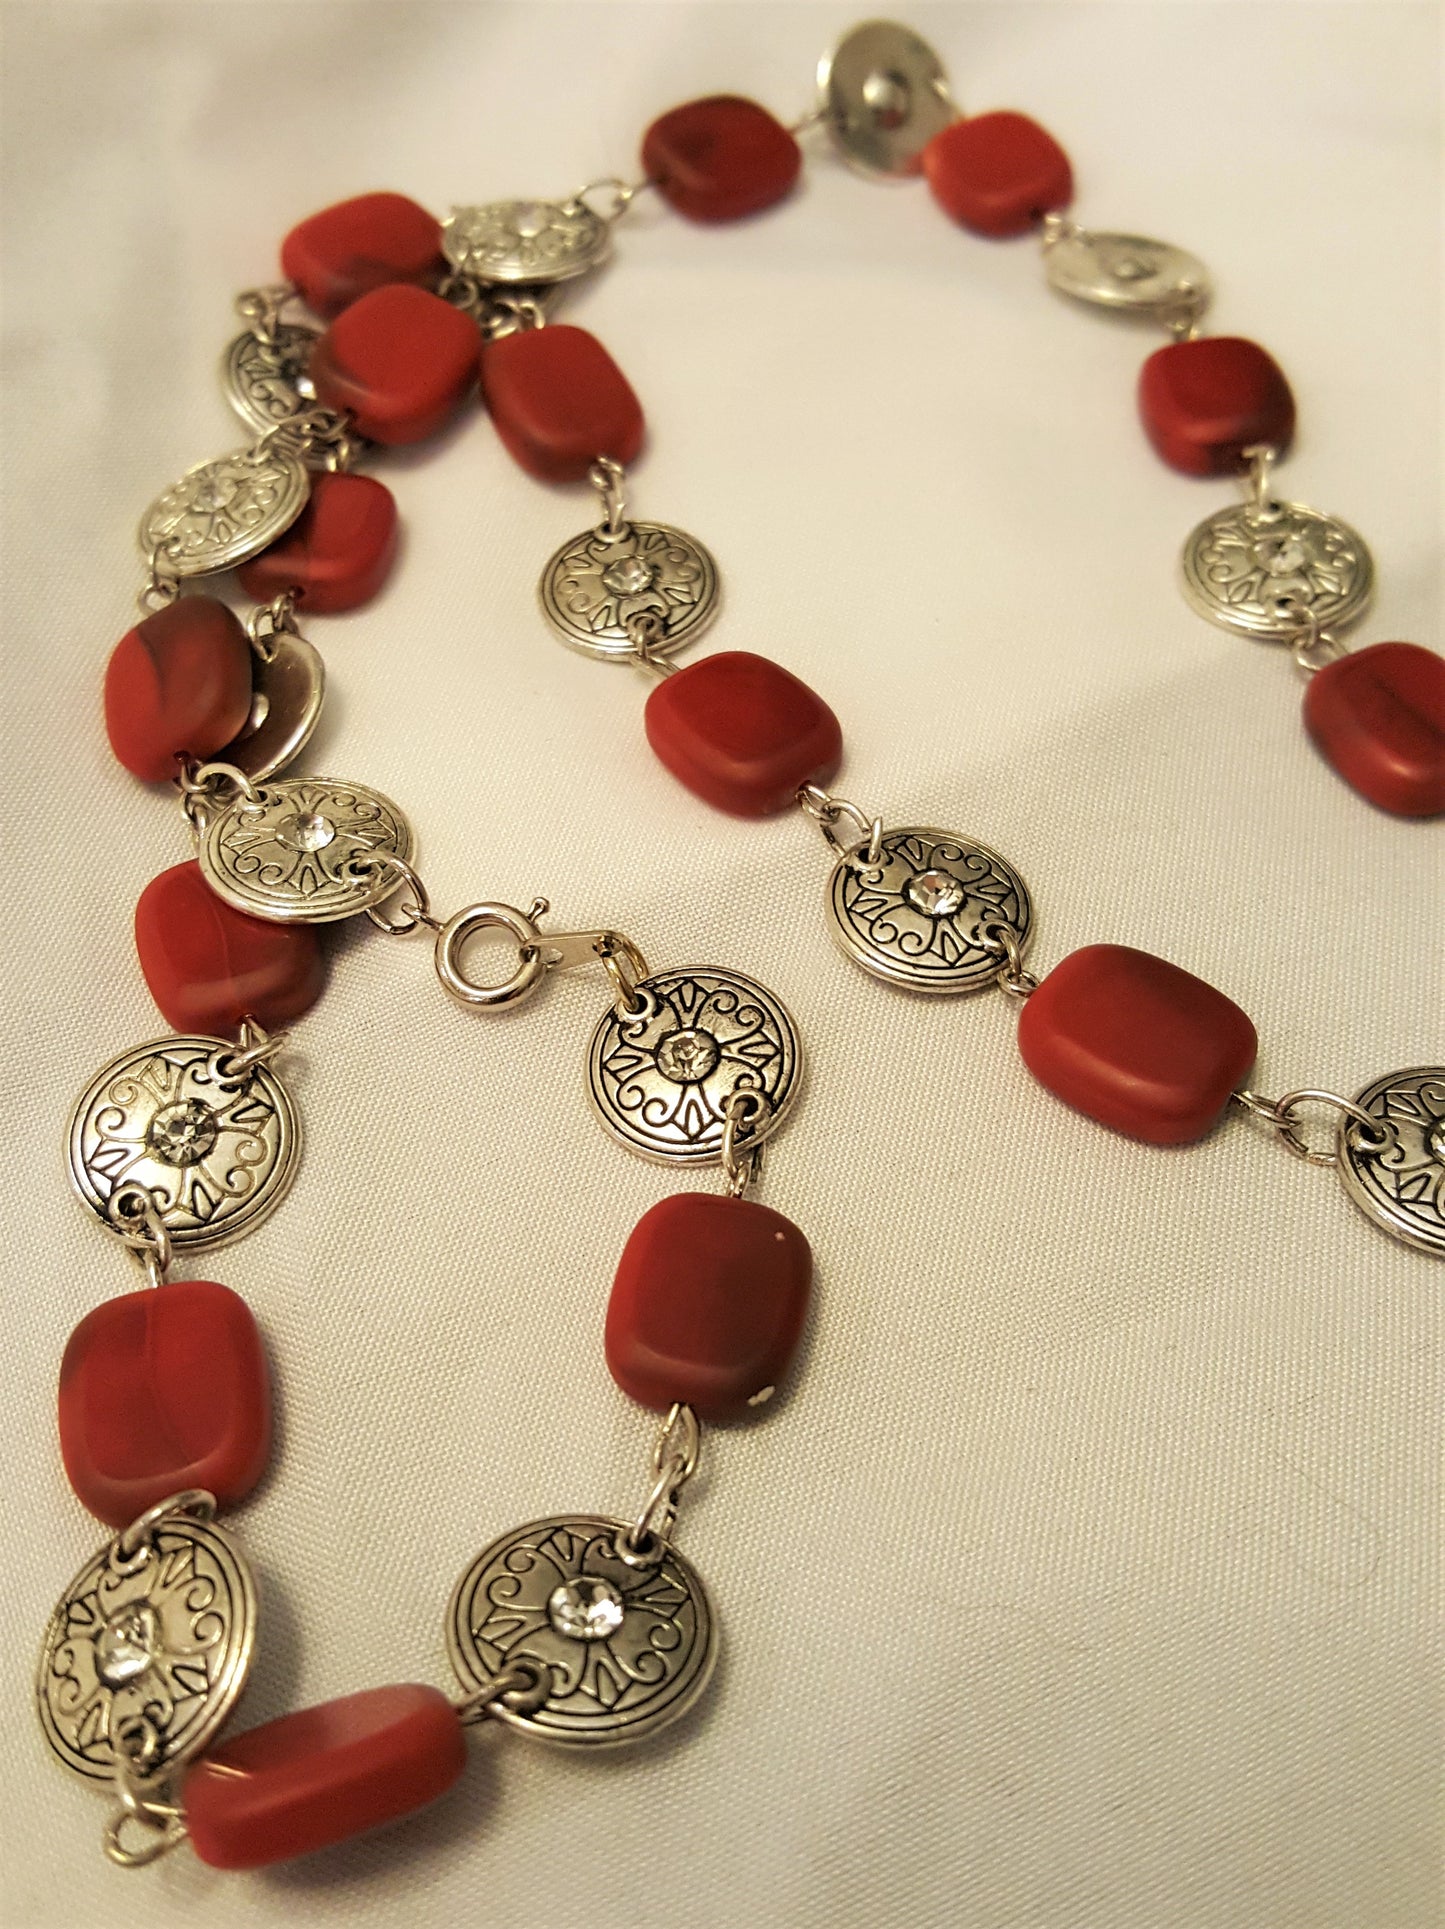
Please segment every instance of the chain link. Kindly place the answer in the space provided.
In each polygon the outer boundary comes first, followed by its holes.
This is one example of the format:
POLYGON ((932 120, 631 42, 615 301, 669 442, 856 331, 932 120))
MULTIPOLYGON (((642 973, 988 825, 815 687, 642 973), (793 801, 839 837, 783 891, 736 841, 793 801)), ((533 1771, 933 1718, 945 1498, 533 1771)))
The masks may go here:
POLYGON ((150 1286, 158 1287, 164 1284, 174 1257, 173 1244, 170 1234, 151 1194, 138 1184, 128 1184, 116 1188, 107 1204, 107 1218, 140 1265, 150 1286))
POLYGON ((488 1682, 471 1693, 454 1701, 452 1705, 462 1724, 471 1725, 496 1716, 503 1710, 520 1714, 533 1714, 544 1706, 551 1694, 551 1672, 543 1663, 530 1658, 520 1657, 495 1673, 488 1682))
POLYGON ((1024 968, 1022 951, 1017 934, 1011 926, 1000 922, 990 922, 981 927, 980 936, 987 949, 1001 953, 1006 962, 994 976, 1000 990, 1022 1003, 1038 988, 1039 979, 1024 968))
POLYGON ((681 1491, 697 1472, 701 1447, 701 1430, 694 1408, 680 1401, 671 1407, 660 1428, 653 1448, 652 1468, 656 1478, 644 1506, 631 1527, 618 1537, 618 1554, 631 1566, 652 1566, 659 1559, 675 1522, 681 1491))
POLYGON ((829 846, 839 858, 852 854, 860 866, 874 866, 881 860, 882 820, 877 817, 870 820, 859 807, 847 800, 834 797, 818 786, 810 783, 800 786, 795 799, 805 815, 818 824, 829 846), (853 824, 859 834, 852 844, 844 844, 835 833, 834 827, 843 817, 853 824))
POLYGON ((1350 1120, 1359 1142, 1373 1149, 1383 1148, 1389 1141, 1389 1134, 1379 1121, 1350 1100, 1329 1091, 1310 1088, 1293 1091, 1274 1101, 1245 1087, 1231 1094, 1232 1101, 1250 1114, 1266 1122, 1292 1155, 1310 1164, 1327 1168, 1339 1165, 1339 1154, 1335 1148, 1323 1152, 1313 1149, 1303 1135, 1297 1114, 1301 1105, 1315 1103, 1332 1106, 1350 1120))
POLYGON ((725 1104, 720 1157, 729 1197, 740 1198, 761 1176, 764 1147, 759 1145, 749 1147, 747 1140, 767 1108, 761 1094, 747 1089, 735 1089, 725 1104))

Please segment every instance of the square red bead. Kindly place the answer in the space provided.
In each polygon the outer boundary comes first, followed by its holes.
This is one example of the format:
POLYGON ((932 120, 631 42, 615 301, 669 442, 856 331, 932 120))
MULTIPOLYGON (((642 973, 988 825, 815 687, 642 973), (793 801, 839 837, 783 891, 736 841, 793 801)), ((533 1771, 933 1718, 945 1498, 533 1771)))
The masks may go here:
POLYGON ((1445 658, 1410 642, 1383 642, 1325 664, 1311 679, 1304 697, 1304 717, 1310 736, 1333 767, 1356 791, 1381 808, 1399 815, 1421 817, 1445 812, 1445 658))
POLYGON ((390 572, 397 548, 399 531, 395 499, 385 485, 369 476, 321 471, 314 476, 308 504, 283 536, 237 569, 242 588, 258 602, 269 602, 288 589, 295 591, 308 614, 338 613, 361 606, 379 592, 390 572))
POLYGON ((600 455, 625 464, 633 460, 642 446, 644 423, 641 406, 626 377, 601 342, 587 331, 564 323, 517 331, 485 345, 480 358, 481 391, 504 447, 527 472, 544 481, 581 480, 600 455))
POLYGON ((359 434, 386 445, 408 444, 430 436, 446 424, 474 385, 479 334, 475 323, 451 304, 419 287, 392 283, 360 296, 335 319, 314 347, 309 368, 319 403, 352 414, 359 434))
POLYGON ((1047 213, 1068 206, 1073 194, 1072 170, 1066 153, 1042 126, 1019 112, 1000 110, 955 121, 933 138, 923 150, 923 168, 934 198, 949 216, 975 232, 995 239, 1026 233, 1047 213))
POLYGON ((1285 374, 1262 347, 1246 338, 1205 337, 1169 344, 1148 357, 1141 371, 1138 394, 1141 418, 1154 449, 1167 464, 1189 475, 1208 476, 1232 473, 1244 467, 1244 449, 1265 443, 1282 452, 1292 440, 1295 423, 1295 403, 1285 374))
POLYGON ((297 285, 305 302, 320 316, 331 320, 365 292, 392 283, 428 284, 445 270, 440 223, 425 209, 405 196, 390 192, 375 192, 352 198, 320 211, 293 227, 281 246, 282 275, 297 285))
POLYGON ((714 96, 686 103, 661 116, 647 129, 642 148, 643 171, 680 214, 699 222, 723 222, 746 216, 776 203, 790 192, 800 172, 801 152, 793 135, 760 105, 742 97, 714 96))
POLYGON ((644 712, 648 741, 664 765, 690 790, 718 808, 743 817, 765 817, 789 806, 803 783, 827 784, 843 757, 841 731, 835 714, 809 686, 769 659, 747 652, 725 652, 704 659, 663 679, 651 692, 644 712))

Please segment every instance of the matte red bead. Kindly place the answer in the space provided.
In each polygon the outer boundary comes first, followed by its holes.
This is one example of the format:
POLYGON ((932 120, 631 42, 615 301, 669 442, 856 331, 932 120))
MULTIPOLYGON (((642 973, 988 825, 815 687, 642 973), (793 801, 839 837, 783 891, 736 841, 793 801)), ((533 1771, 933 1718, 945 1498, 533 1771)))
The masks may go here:
POLYGON ((810 687, 771 660, 748 652, 725 652, 706 658, 659 681, 648 697, 644 720, 649 743, 665 766, 689 789, 716 807, 740 816, 761 817, 788 807, 803 783, 827 784, 842 760, 842 736, 836 715, 810 687))
POLYGON ((105 722, 113 753, 128 770, 146 781, 159 782, 175 776, 181 756, 205 759, 231 742, 246 724, 252 697, 251 653, 245 631, 229 607, 211 597, 183 597, 147 617, 123 636, 109 658, 104 687, 105 722))
POLYGON ((214 1867, 232 1869, 262 1867, 328 1847, 411 1812, 437 1798, 456 1782, 466 1762, 466 1745, 458 1714, 439 1690, 423 1685, 395 1685, 363 1691, 257 1726, 216 1748, 190 1768, 182 1790, 190 1841, 200 1859, 214 1867))
POLYGON ((1024 1004, 1019 1023, 1019 1046, 1029 1070, 1060 1099, 1120 1133, 1155 1144, 1186 1143, 1204 1135, 1255 1062, 1258 1041, 1253 1023, 1237 1005, 1204 981, 1155 955, 1116 945, 1095 945, 1069 954, 1042 982, 1024 1004))
POLYGON ((609 1370, 626 1395, 659 1411, 676 1401, 690 1403, 705 1420, 736 1419, 763 1402, 785 1376, 802 1333, 810 1292, 813 1259, 807 1239, 792 1222, 764 1205, 723 1195, 686 1193, 665 1198, 637 1222, 621 1257, 607 1312, 604 1346, 609 1370))
POLYGON ((1410 642, 1379 643, 1329 663, 1311 678, 1304 697, 1304 716, 1310 735, 1332 766, 1354 789, 1381 808, 1405 816, 1426 816, 1445 812, 1445 658, 1410 642))
POLYGON ((308 614, 336 613, 360 606, 377 594, 389 575, 398 544, 398 520, 394 496, 380 481, 359 474, 320 472, 314 477, 309 501, 299 517, 278 541, 239 568, 238 577, 247 594, 266 603, 288 588, 297 590, 308 614))
POLYGON ((601 343, 588 332, 567 324, 515 332, 483 346, 480 368, 482 392, 504 446, 527 472, 545 481, 580 480, 597 457, 606 455, 626 465, 640 451, 645 427, 641 407, 626 378, 601 343))
POLYGON ((1263 348, 1246 338, 1205 337, 1166 345, 1147 358, 1141 372, 1138 395, 1142 421, 1155 450, 1167 464, 1189 475, 1210 476, 1230 473, 1243 467, 1243 451, 1253 444, 1270 444, 1282 451, 1291 441, 1295 424, 1295 403, 1284 373, 1263 348))
POLYGON ((1029 231, 1046 213, 1068 206, 1073 196, 1072 170, 1067 155, 1047 131, 1026 115, 1004 110, 955 121, 934 137, 923 150, 922 166, 935 199, 954 220, 978 233, 998 239, 1029 231))
POLYGON ((160 874, 141 893, 134 920, 137 949, 145 980, 166 1021, 178 1032, 229 1035, 248 1016, 270 1030, 290 1023, 315 1004, 325 986, 326 965, 319 935, 312 926, 251 918, 233 908, 211 891, 196 861, 187 861, 160 874))
POLYGON ((744 98, 722 95, 685 103, 662 116, 647 129, 642 148, 643 171, 679 213, 700 222, 724 222, 754 213, 781 200, 791 191, 801 168, 801 152, 793 135, 760 105, 744 98))
POLYGON ((367 291, 391 283, 428 284, 445 270, 439 222, 425 209, 403 195, 379 191, 346 200, 314 214, 292 229, 281 246, 282 275, 297 285, 306 303, 323 318, 331 319, 367 291))
POLYGON ((63 1462, 72 1487, 84 1506, 112 1527, 121 1528, 162 1499, 186 1489, 208 1489, 222 1507, 236 1504, 256 1485, 265 1470, 271 1438, 271 1403, 264 1347, 245 1301, 227 1287, 208 1281, 186 1281, 138 1291, 104 1302, 78 1323, 66 1346, 60 1371, 59 1426, 63 1462))
POLYGON ((477 325, 453 305, 419 287, 397 283, 373 289, 347 307, 318 340, 311 357, 310 372, 319 401, 326 407, 351 412, 359 434, 389 446, 423 440, 447 424, 474 383, 478 334, 477 325))

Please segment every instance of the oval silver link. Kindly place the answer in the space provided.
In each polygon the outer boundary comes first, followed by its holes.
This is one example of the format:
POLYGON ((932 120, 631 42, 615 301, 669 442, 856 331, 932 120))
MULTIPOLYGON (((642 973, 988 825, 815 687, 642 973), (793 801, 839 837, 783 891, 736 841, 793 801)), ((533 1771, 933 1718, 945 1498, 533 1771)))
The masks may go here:
POLYGON ((738 1087, 726 1101, 720 1156, 728 1197, 739 1198, 760 1178, 764 1149, 763 1145, 747 1146, 746 1138, 749 1127, 766 1109, 765 1103, 756 1092, 738 1087))
POLYGON ((181 1514, 203 1521, 213 1520, 218 1509, 214 1495, 205 1490, 191 1489, 178 1492, 153 1505, 119 1532, 114 1543, 115 1559, 112 1564, 119 1565, 130 1561, 149 1548, 154 1529, 170 1516, 181 1514))
POLYGON ((981 927, 980 935, 987 948, 1000 950, 1007 961, 996 975, 996 982, 1002 991, 1020 1002, 1026 1000, 1038 987, 1039 979, 1024 967, 1022 952, 1016 932, 1009 925, 999 922, 991 922, 981 927))
POLYGON ((639 194, 658 185, 652 178, 646 177, 634 183, 627 183, 619 177, 603 177, 588 183, 575 192, 563 206, 567 213, 579 208, 609 224, 616 222, 628 209, 639 194), (593 208, 587 196, 611 189, 611 200, 605 208, 593 208))
POLYGON ((300 592, 288 586, 269 603, 258 606, 247 619, 246 628, 253 652, 264 664, 273 662, 278 651, 273 639, 279 634, 301 635, 294 616, 300 592))
POLYGON ((604 517, 598 526, 601 534, 611 540, 617 540, 626 535, 629 527, 625 519, 626 495, 626 471, 624 465, 613 458, 604 455, 597 458, 588 470, 588 481, 601 498, 604 517))
POLYGON ((1301 1105, 1315 1103, 1331 1106, 1351 1120, 1365 1146, 1382 1147, 1388 1138, 1379 1121, 1354 1102, 1338 1094, 1315 1088, 1304 1088, 1287 1093, 1276 1101, 1243 1087, 1231 1095, 1233 1101, 1252 1115, 1265 1121, 1292 1155, 1307 1163, 1327 1168, 1337 1167, 1340 1163, 1337 1149, 1321 1152, 1313 1149, 1302 1135, 1296 1115, 1301 1105))
POLYGON ((451 1704, 463 1725, 471 1725, 496 1716, 503 1711, 524 1715, 535 1713, 546 1704, 551 1692, 550 1672, 542 1663, 527 1657, 522 1657, 500 1670, 491 1680, 470 1694, 457 1699, 451 1704))
POLYGON ((151 1287, 158 1287, 164 1284, 174 1256, 171 1236, 153 1200, 143 1187, 134 1184, 118 1186, 107 1204, 107 1217, 140 1264, 151 1287))
POLYGON ((618 1555, 630 1565, 649 1565, 657 1558, 661 1543, 668 1541, 675 1520, 682 1489, 697 1471, 701 1449, 701 1430, 694 1408, 678 1401, 671 1407, 660 1428, 653 1448, 652 1465, 656 1478, 639 1515, 617 1542, 618 1555))
POLYGON ((391 936, 404 936, 424 925, 440 933, 444 922, 432 915, 429 894, 420 877, 411 865, 392 853, 377 859, 377 865, 396 874, 398 890, 405 888, 410 892, 410 899, 399 907, 400 916, 394 918, 388 917, 381 908, 387 899, 367 908, 365 915, 376 928, 391 936))
POLYGON ((883 830, 881 817, 869 819, 859 807, 848 800, 835 797, 810 782, 800 787, 796 794, 796 801, 805 814, 817 823, 834 856, 841 857, 853 850, 860 838, 868 841, 855 852, 856 861, 863 866, 876 865, 880 859, 883 830), (836 835, 834 826, 844 817, 856 828, 857 837, 845 843, 836 835))

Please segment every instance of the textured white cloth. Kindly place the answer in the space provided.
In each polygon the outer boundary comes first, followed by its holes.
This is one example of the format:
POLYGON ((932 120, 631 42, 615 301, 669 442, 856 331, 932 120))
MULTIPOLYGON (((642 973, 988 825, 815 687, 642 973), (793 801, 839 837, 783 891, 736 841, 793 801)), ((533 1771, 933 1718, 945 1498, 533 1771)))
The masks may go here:
MULTIPOLYGON (((672 1739, 638 1756, 580 1761, 487 1733, 460 1788, 421 1818, 291 1868, 225 1877, 183 1853, 132 1876, 100 1858, 101 1800, 52 1762, 29 1713, 31 1663, 51 1601, 101 1536, 64 1483, 54 1436, 54 1374, 67 1331, 132 1270, 68 1193, 58 1148, 74 1095, 109 1055, 161 1029, 132 956, 130 908, 146 879, 187 853, 178 818, 110 761, 97 715, 101 670, 138 585, 133 519, 175 473, 241 439, 214 381, 235 290, 274 277, 276 239, 304 213, 373 186, 447 206, 634 173, 641 129, 678 100, 735 90, 794 119, 849 8, 834 5, 116 4, 7 5, 5 1076, 4 1657, 7 1924, 113 1924, 936 1925, 996 1929, 1421 1929, 1440 1921, 1436 1325, 1445 1273, 1361 1220, 1329 1174, 1296 1165, 1241 1119, 1185 1151, 1132 1145, 1060 1107, 1022 1071, 1005 1000, 915 1001, 862 976, 830 945, 822 915, 827 852, 807 823, 726 820, 677 787, 642 740, 640 679, 554 644, 534 604, 540 565, 593 503, 520 474, 483 418, 379 465, 406 518, 403 562, 374 607, 311 624, 332 688, 307 767, 368 780, 409 809, 437 905, 548 895, 559 927, 618 924, 661 964, 728 961, 789 1001, 811 1052, 808 1094, 770 1160, 762 1198, 803 1225, 818 1256, 817 1310, 795 1386, 760 1425, 714 1433, 679 1536, 713 1588, 726 1654, 706 1708, 672 1739)), ((950 228, 921 185, 872 186, 844 170, 815 130, 801 192, 759 220, 706 231, 644 196, 618 234, 616 265, 567 300, 634 380, 651 424, 635 508, 698 532, 721 562, 727 607, 707 647, 763 650, 822 690, 845 722, 844 792, 889 819, 965 828, 1011 856, 1035 892, 1038 966, 1101 938, 1155 949, 1226 989, 1259 1023, 1261 1088, 1340 1087, 1443 1054, 1440 828, 1387 819, 1346 791, 1305 742, 1289 661, 1198 621, 1173 580, 1184 534, 1231 491, 1162 469, 1134 419, 1134 373, 1159 336, 1050 296, 1032 243, 991 244, 950 228)), ((589 1117, 580 1073, 603 982, 570 974, 506 1020, 461 1010, 439 993, 424 942, 388 943, 363 925, 340 938, 329 995, 298 1030, 290 1068, 309 1143, 292 1197, 260 1233, 196 1268, 244 1293, 265 1329, 281 1407, 273 1474, 235 1519, 265 1597, 258 1658, 238 1725, 374 1683, 447 1679, 440 1620, 454 1577, 495 1532, 553 1511, 635 1508, 653 1427, 607 1378, 599 1329, 616 1253, 648 1203, 691 1182, 628 1158, 589 1117)), ((1200 252, 1218 277, 1214 330, 1257 335, 1290 373, 1302 416, 1288 492, 1347 516, 1375 547, 1380 596, 1359 637, 1439 641, 1438 10, 1421 4, 917 5, 965 107, 1029 110, 1071 151, 1083 222, 1163 235, 1200 252)))

